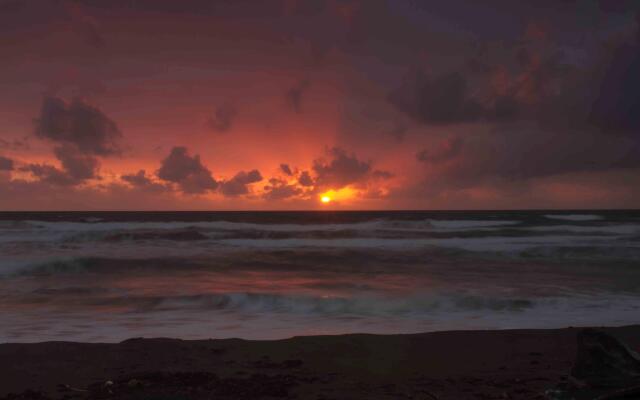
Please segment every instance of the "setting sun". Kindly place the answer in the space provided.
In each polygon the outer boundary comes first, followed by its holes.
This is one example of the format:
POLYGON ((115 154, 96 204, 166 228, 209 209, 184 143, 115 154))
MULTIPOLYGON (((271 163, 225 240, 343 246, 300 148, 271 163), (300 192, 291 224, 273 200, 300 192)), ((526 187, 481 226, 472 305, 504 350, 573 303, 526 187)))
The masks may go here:
POLYGON ((321 198, 321 202, 325 203, 329 203, 331 201, 331 197, 327 196, 322 196, 321 198))

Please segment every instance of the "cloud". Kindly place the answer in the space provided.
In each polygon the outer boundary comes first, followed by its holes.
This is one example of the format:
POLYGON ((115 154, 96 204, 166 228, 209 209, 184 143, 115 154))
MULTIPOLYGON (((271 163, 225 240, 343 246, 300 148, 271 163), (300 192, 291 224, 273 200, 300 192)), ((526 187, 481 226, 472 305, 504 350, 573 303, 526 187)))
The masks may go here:
POLYGON ((194 196, 178 196, 169 190, 161 192, 113 182, 97 185, 69 186, 53 188, 49 181, 14 179, 4 184, 0 184, 0 208, 7 210, 108 210, 133 210, 185 209, 189 210, 203 209, 210 205, 210 199, 194 196))
POLYGON ((76 178, 67 173, 67 172, 49 164, 28 164, 28 165, 21 167, 20 170, 26 172, 30 172, 33 176, 37 177, 39 182, 45 183, 58 186, 75 186, 83 182, 76 178))
POLYGON ((242 171, 238 173, 231 179, 227 181, 222 182, 221 187, 221 191, 224 196, 231 197, 248 194, 249 192, 248 185, 261 181, 263 178, 259 171, 254 169, 248 172, 242 171))
POLYGON ((441 141, 431 149, 424 149, 416 154, 416 158, 421 162, 434 163, 439 163, 447 161, 459 155, 463 145, 463 140, 459 137, 453 137, 441 141))
POLYGON ((282 200, 298 196, 303 194, 303 190, 299 187, 297 185, 289 184, 284 180, 275 178, 271 178, 268 185, 264 186, 263 198, 273 201, 276 200, 282 200))
POLYGON ((302 105, 304 96, 310 85, 310 81, 305 79, 300 81, 286 92, 285 97, 287 104, 291 107, 294 112, 298 113, 302 113, 302 105))
POLYGON ((640 99, 638 95, 640 91, 640 76, 638 72, 640 68, 640 29, 636 28, 635 35, 624 40, 614 48, 610 55, 597 91, 597 96, 592 106, 589 121, 601 129, 609 131, 628 132, 636 134, 640 129, 640 99))
POLYGON ((98 160, 93 156, 82 154, 73 146, 67 145, 54 148, 54 154, 60 161, 64 170, 71 178, 81 182, 88 179, 96 178, 96 172, 99 166, 98 160))
MULTIPOLYGON (((640 79, 633 71, 640 69, 640 30, 634 25, 632 35, 627 28, 609 39, 604 46, 594 43, 590 49, 577 48, 575 44, 562 47, 553 35, 559 31, 529 24, 523 39, 501 49, 502 55, 495 53, 478 62, 474 71, 464 73, 452 72, 426 74, 421 71, 408 75, 400 86, 387 97, 397 109, 424 125, 441 125, 471 123, 465 127, 468 133, 433 143, 415 155, 424 169, 423 189, 432 192, 449 193, 453 190, 493 190, 509 198, 511 192, 534 186, 541 180, 572 174, 601 174, 613 171, 622 174, 640 168, 640 99, 634 94, 640 91, 640 79)), ((434 129, 423 129, 428 135, 436 134, 434 129)))
MULTIPOLYGON (((514 86, 497 93, 493 88, 483 88, 477 81, 471 81, 467 74, 455 71, 432 76, 421 70, 406 75, 402 84, 388 95, 388 101, 399 110, 421 123, 432 125, 444 125, 482 121, 497 122, 512 121, 519 117, 522 105, 516 96, 517 90, 516 83, 507 83, 514 86)), ((482 79, 489 80, 484 75, 482 79)), ((522 76, 520 80, 527 80, 522 76)))
POLYGON ((287 164, 280 164, 280 168, 282 172, 286 174, 288 176, 292 176, 293 174, 293 173, 289 165, 287 164))
POLYGON ((406 77, 401 87, 392 92, 389 96, 389 101, 401 111, 421 122, 435 124, 446 124, 475 121, 485 112, 479 102, 470 96, 467 80, 463 75, 457 72, 449 72, 434 78, 430 77, 420 70, 406 77))
POLYGON ((312 168, 316 174, 315 185, 322 188, 329 187, 333 189, 339 189, 351 184, 360 182, 366 179, 369 175, 371 171, 371 164, 357 159, 355 154, 348 154, 345 150, 335 147, 328 150, 329 160, 319 159, 315 160, 312 168))
POLYGON ((314 185, 314 181, 312 177, 310 176, 309 171, 302 171, 298 178, 298 183, 302 186, 308 187, 314 185))
POLYGON ((229 104, 223 104, 215 108, 215 112, 211 118, 207 122, 208 126, 212 129, 218 132, 224 132, 228 131, 232 128, 233 122, 237 115, 237 110, 233 105, 229 104))
POLYGON ((61 98, 46 96, 43 100, 39 118, 36 121, 36 136, 56 143, 76 145, 79 150, 89 154, 107 156, 119 153, 120 149, 118 143, 122 135, 116 124, 99 109, 86 103, 82 100, 77 98, 66 104, 61 98))
POLYGON ((603 140, 603 134, 596 132, 561 132, 540 130, 539 126, 527 126, 521 124, 511 127, 514 130, 507 134, 503 132, 479 133, 465 138, 464 143, 449 158, 439 159, 439 153, 434 153, 435 159, 426 158, 423 163, 427 169, 428 177, 423 184, 435 189, 477 186, 490 181, 522 185, 531 180, 570 173, 592 173, 615 170, 640 168, 640 142, 630 137, 622 135, 610 135, 607 140, 603 140))
POLYGON ((0 149, 15 150, 29 150, 30 148, 28 140, 28 136, 22 139, 6 140, 0 138, 0 149))
POLYGON ((120 179, 135 188, 139 188, 148 191, 158 191, 156 192, 168 191, 170 188, 166 185, 155 182, 150 177, 146 175, 146 172, 143 168, 134 174, 124 174, 120 176, 120 179))
POLYGON ((0 156, 0 171, 12 171, 14 168, 14 162, 12 159, 2 156, 0 156))
POLYGON ((157 172, 157 176, 162 180, 177 184, 183 192, 193 194, 201 194, 216 189, 219 185, 212 176, 210 171, 201 163, 199 155, 190 156, 186 147, 173 147, 170 153, 166 158, 162 160, 160 169, 157 172))
POLYGON ((41 181, 52 185, 67 186, 74 186, 79 185, 88 180, 100 178, 97 173, 100 163, 96 157, 82 153, 76 146, 69 144, 54 148, 54 154, 61 164, 62 169, 48 164, 38 164, 34 163, 28 164, 20 168, 20 171, 29 172, 41 181))
POLYGON ((143 168, 134 174, 127 174, 121 175, 120 179, 136 187, 141 187, 146 186, 151 184, 152 182, 150 178, 146 176, 146 172, 143 168))

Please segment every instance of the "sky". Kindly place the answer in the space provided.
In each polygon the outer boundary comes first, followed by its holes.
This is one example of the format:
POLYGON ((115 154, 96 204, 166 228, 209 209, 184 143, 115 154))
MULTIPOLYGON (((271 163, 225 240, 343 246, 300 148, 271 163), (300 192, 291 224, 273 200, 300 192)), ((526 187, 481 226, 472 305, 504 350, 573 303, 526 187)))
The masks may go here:
POLYGON ((215 210, 637 208, 640 201, 640 2, 633 0, 453 0, 443 1, 411 0, 0 0, 0 210, 215 210))

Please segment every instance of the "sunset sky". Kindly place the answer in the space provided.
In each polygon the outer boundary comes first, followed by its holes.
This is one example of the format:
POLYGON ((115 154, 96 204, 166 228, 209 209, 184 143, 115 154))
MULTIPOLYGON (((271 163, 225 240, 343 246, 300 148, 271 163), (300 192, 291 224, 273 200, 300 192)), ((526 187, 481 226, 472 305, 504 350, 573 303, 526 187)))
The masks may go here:
POLYGON ((266 0, 0 0, 0 210, 30 210, 427 209, 635 208, 640 204, 640 1, 630 0, 488 0, 266 0))

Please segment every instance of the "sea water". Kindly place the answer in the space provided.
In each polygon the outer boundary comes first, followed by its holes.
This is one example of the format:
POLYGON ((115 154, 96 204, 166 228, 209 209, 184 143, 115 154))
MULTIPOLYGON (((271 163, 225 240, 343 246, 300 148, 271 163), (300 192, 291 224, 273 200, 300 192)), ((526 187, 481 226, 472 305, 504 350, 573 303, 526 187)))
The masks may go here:
POLYGON ((0 342, 69 341, 113 342, 135 337, 279 339, 299 335, 355 333, 406 333, 460 329, 549 328, 573 326, 621 325, 640 323, 640 211, 535 211, 403 212, 306 212, 0 213, 0 342))

